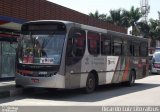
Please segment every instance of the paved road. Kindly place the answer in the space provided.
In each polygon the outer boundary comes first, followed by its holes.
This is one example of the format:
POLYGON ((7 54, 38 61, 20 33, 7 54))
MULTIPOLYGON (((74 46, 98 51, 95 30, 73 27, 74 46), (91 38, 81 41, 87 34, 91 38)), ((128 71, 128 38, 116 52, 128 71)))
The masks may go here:
POLYGON ((20 96, 12 97, 4 99, 0 99, 0 105, 24 106, 51 106, 117 106, 117 105, 121 106, 125 105, 126 106, 142 106, 140 105, 147 106, 160 106, 160 75, 153 75, 155 76, 150 76, 143 79, 139 80, 136 81, 136 85, 132 87, 125 87, 118 85, 114 85, 100 86, 94 93, 90 94, 85 94, 80 90, 75 90, 55 91, 49 92, 40 90, 39 93, 33 94, 27 93, 20 96))

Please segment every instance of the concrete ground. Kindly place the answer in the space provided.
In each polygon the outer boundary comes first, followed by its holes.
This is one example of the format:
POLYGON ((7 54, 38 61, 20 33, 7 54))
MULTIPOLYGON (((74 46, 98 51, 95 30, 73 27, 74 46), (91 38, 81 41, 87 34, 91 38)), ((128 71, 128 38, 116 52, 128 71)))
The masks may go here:
POLYGON ((15 81, 1 81, 0 84, 0 99, 13 96, 18 95, 22 93, 22 89, 20 88, 15 88, 15 81))
POLYGON ((80 90, 82 89, 74 90, 70 90, 54 91, 56 90, 51 91, 47 91, 39 90, 35 92, 27 92, 22 94, 18 96, 0 99, 0 105, 26 106, 160 106, 160 75, 153 75, 136 81, 136 85, 132 87, 126 87, 119 85, 112 85, 102 86, 98 87, 96 91, 94 93, 90 94, 85 94, 80 90))

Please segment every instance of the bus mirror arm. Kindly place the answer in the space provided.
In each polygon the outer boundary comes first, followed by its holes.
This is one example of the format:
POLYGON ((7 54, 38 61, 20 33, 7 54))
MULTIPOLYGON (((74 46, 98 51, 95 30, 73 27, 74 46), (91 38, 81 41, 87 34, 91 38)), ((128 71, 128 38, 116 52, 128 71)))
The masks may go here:
POLYGON ((10 44, 13 44, 13 34, 9 40, 10 44))
POLYGON ((81 36, 81 34, 77 32, 78 33, 76 33, 72 36, 75 38, 77 38, 81 36))

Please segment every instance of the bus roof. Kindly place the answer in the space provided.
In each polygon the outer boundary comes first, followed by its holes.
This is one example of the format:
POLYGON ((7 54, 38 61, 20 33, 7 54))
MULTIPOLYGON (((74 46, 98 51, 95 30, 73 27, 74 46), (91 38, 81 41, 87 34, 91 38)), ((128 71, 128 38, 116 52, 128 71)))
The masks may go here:
POLYGON ((34 21, 30 21, 23 23, 26 24, 32 23, 43 22, 41 23, 45 22, 43 23, 48 22, 52 22, 50 23, 55 22, 57 22, 62 23, 66 25, 68 24, 72 25, 76 27, 81 27, 82 29, 94 31, 102 33, 105 33, 117 36, 121 38, 129 38, 129 37, 134 39, 135 41, 135 39, 138 40, 148 41, 148 39, 142 37, 138 37, 136 36, 130 35, 123 33, 118 32, 105 29, 92 26, 82 24, 74 22, 61 20, 36 20, 34 21))

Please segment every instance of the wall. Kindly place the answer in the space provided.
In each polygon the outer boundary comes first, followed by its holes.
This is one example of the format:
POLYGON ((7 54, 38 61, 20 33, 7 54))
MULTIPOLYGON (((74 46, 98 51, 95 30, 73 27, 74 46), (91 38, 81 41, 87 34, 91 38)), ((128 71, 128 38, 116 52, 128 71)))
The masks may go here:
POLYGON ((0 0, 0 15, 12 17, 19 19, 26 20, 32 20, 47 19, 51 20, 52 19, 64 20, 76 22, 89 25, 103 28, 120 32, 125 33, 127 33, 127 29, 124 28, 119 26, 116 26, 110 23, 98 20, 89 16, 78 12, 71 9, 66 8, 62 6, 55 4, 45 0, 0 0))

